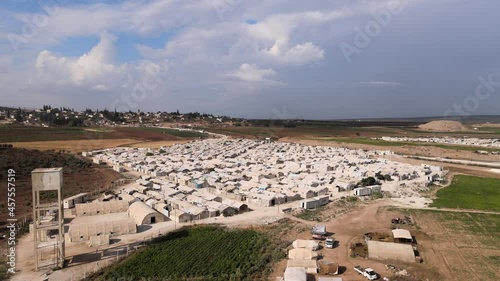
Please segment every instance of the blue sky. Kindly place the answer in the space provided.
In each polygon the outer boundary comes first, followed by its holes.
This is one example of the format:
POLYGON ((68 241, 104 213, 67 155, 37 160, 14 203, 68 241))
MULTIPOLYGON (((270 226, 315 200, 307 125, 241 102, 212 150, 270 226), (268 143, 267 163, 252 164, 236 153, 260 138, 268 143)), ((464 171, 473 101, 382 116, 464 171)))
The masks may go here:
POLYGON ((312 1, 258 0, 251 1, 207 0, 198 1, 182 0, 88 1, 53 0, 41 1, 5 0, 0 5, 0 97, 2 105, 35 107, 48 104, 78 108, 116 108, 120 110, 165 110, 196 111, 254 118, 312 118, 316 119, 496 114, 500 114, 500 41, 496 27, 500 25, 500 2, 487 0, 468 1, 458 0, 379 0, 312 1))

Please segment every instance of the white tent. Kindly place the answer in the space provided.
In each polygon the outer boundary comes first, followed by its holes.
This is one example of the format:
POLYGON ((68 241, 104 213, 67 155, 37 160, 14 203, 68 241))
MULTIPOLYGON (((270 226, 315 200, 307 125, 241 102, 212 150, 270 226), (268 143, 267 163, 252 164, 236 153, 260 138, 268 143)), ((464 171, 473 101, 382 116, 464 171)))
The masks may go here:
POLYGON ((319 243, 313 240, 306 240, 296 239, 292 244, 293 248, 297 249, 298 248, 304 248, 309 249, 314 251, 318 249, 319 247, 319 243))
POLYGON ((316 261, 314 260, 299 259, 297 260, 288 260, 287 263, 287 267, 300 267, 305 268, 307 273, 313 274, 317 274, 318 272, 318 266, 316 261))
POLYGON ((284 274, 284 281, 307 281, 307 276, 306 269, 302 267, 287 267, 284 274))
POLYGON ((368 254, 369 258, 387 260, 395 260, 407 262, 415 262, 415 255, 412 246, 408 244, 394 243, 383 242, 375 241, 367 241, 368 249, 368 254))
POLYGON ((309 249, 301 248, 297 248, 299 249, 291 249, 289 252, 289 259, 294 260, 301 259, 312 260, 317 258, 317 256, 316 252, 309 249))

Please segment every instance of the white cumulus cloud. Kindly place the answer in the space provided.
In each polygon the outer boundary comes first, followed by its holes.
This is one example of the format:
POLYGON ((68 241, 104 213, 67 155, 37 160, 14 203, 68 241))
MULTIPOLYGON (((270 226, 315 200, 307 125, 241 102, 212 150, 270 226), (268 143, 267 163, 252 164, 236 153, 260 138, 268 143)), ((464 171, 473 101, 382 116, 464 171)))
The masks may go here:
POLYGON ((269 78, 276 75, 276 71, 272 69, 260 69, 257 65, 253 64, 244 63, 236 70, 223 76, 230 78, 234 78, 237 80, 254 83, 261 83, 269 85, 284 85, 284 83, 269 78))

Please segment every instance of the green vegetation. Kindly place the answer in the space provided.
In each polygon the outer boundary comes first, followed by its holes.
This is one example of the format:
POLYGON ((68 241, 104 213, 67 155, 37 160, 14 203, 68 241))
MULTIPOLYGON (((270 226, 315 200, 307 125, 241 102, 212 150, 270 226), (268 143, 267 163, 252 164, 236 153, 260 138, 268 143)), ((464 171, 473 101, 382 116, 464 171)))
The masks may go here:
POLYGON ((497 253, 500 248, 500 215, 479 213, 426 210, 414 210, 409 210, 411 216, 420 224, 423 232, 430 234, 432 240, 441 243, 441 241, 448 241, 452 246, 448 248, 446 246, 440 247, 440 253, 448 262, 451 271, 461 280, 500 280, 500 258, 497 253))
POLYGON ((51 127, 49 128, 39 127, 21 126, 10 125, 6 126, 0 126, 0 143, 17 142, 49 141, 54 140, 63 140, 102 139, 104 135, 99 133, 86 131, 82 128, 62 127, 51 127))
POLYGON ((152 132, 159 133, 167 134, 170 135, 183 138, 206 138, 208 134, 203 134, 198 132, 188 131, 182 131, 174 129, 170 129, 153 127, 139 127, 137 128, 133 128, 133 129, 152 132))
MULTIPOLYGON (((31 171, 37 168, 43 168, 64 167, 64 173, 73 173, 82 172, 88 170, 92 165, 89 161, 78 158, 71 154, 53 151, 48 151, 32 150, 16 148, 12 148, 8 149, 0 149, 0 170, 6 171, 10 168, 15 170, 17 176, 31 176, 31 171)), ((2 173, 0 175, 0 179, 7 175, 2 173)))
POLYGON ((232 280, 263 280, 267 277, 264 273, 273 263, 286 257, 284 249, 272 243, 270 237, 264 233, 254 230, 231 230, 216 226, 201 226, 182 229, 157 239, 145 248, 116 265, 112 266, 109 270, 99 272, 87 280, 118 280, 125 277, 131 280, 219 280, 223 281, 232 280))
POLYGON ((345 197, 345 200, 348 202, 353 203, 358 201, 358 197, 354 196, 349 196, 345 197))
POLYGON ((480 131, 484 133, 485 132, 492 134, 500 134, 500 127, 483 127, 478 129, 480 130, 480 131))
POLYGON ((6 126, 0 126, 0 143, 48 141, 81 140, 85 140, 96 141, 104 139, 113 139, 136 138, 150 140, 162 140, 169 136, 173 136, 179 138, 206 138, 207 134, 189 131, 181 131, 173 129, 166 129, 154 127, 119 127, 114 129, 103 127, 41 127, 14 125, 8 125, 6 126))
POLYGON ((457 240, 456 243, 458 247, 470 248, 472 244, 477 248, 500 249, 500 236, 497 234, 500 233, 500 215, 483 213, 459 212, 446 211, 428 210, 409 210, 412 216, 418 215, 420 221, 425 222, 434 220, 439 222, 444 229, 443 233, 447 233, 453 240, 457 240))
POLYGON ((383 175, 382 176, 381 171, 380 171, 375 174, 375 178, 378 180, 388 181, 392 181, 392 177, 388 174, 383 175))
POLYGON ((322 221, 322 212, 327 208, 324 206, 318 208, 310 210, 304 210, 295 216, 298 218, 305 220, 311 221, 315 221, 319 222, 322 221))
POLYGON ((441 208, 456 208, 482 210, 487 210, 500 212, 500 179, 475 177, 476 176, 456 175, 449 186, 442 189, 437 192, 437 199, 429 206, 441 208))
POLYGON ((241 137, 299 137, 308 136, 327 137, 351 135, 371 135, 375 134, 380 135, 390 135, 394 134, 392 128, 358 127, 351 127, 343 125, 339 125, 334 122, 327 122, 324 124, 320 124, 316 122, 308 122, 296 124, 286 122, 279 120, 264 120, 267 122, 255 124, 252 122, 252 126, 239 126, 220 128, 196 128, 215 133, 241 137))
POLYGON ((373 177, 370 176, 370 177, 363 178, 358 184, 358 186, 370 186, 378 184, 377 180, 373 177))
POLYGON ((383 193, 379 192, 374 192, 372 195, 372 199, 380 199, 384 197, 383 193))

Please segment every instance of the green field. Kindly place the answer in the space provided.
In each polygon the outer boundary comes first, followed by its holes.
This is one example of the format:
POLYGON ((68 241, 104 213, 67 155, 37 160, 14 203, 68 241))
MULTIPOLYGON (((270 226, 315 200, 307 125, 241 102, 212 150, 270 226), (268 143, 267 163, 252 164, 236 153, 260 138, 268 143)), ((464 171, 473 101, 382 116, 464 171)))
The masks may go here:
POLYGON ((157 133, 161 133, 183 138, 206 138, 208 134, 203 134, 198 132, 188 131, 182 131, 174 129, 170 129, 153 127, 141 127, 137 128, 133 128, 133 129, 151 132, 157 133))
MULTIPOLYGON (((408 211, 413 215, 417 215, 425 218, 427 222, 435 219, 445 229, 447 234, 458 239, 455 243, 458 247, 471 247, 500 249, 500 226, 500 215, 485 213, 461 212, 430 210, 414 210, 408 211), (474 242, 470 241, 466 239, 474 239, 474 242)), ((433 231, 438 231, 437 229, 433 229, 433 231)))
POLYGON ((15 125, 0 126, 0 143, 25 142, 51 141, 74 140, 89 140, 112 139, 118 139, 137 138, 145 140, 163 140, 183 138, 190 139, 207 137, 207 134, 202 134, 197 132, 183 131, 172 129, 166 129, 154 127, 119 127, 115 128, 101 127, 47 127, 39 127, 15 125))
POLYGON ((267 276, 265 272, 274 262, 283 259, 287 253, 280 247, 274 245, 266 234, 255 230, 231 230, 216 226, 200 226, 198 227, 184 228, 159 239, 153 242, 147 247, 104 272, 95 275, 89 280, 118 280, 125 277, 129 280, 218 280, 222 281, 235 280, 265 280, 267 276))
POLYGON ((437 197, 430 206, 432 207, 445 208, 454 208, 495 211, 500 212, 500 179, 475 177, 473 176, 458 175, 453 178, 451 185, 442 189, 437 192, 437 197))
MULTIPOLYGON (((500 215, 490 214, 427 210, 409 210, 409 214, 413 217, 422 230, 431 240, 425 243, 436 244, 435 250, 445 260, 455 280, 500 280, 500 234, 500 215)), ((424 249, 424 259, 426 254, 424 249)))
POLYGON ((101 134, 97 132, 92 132, 86 131, 82 128, 64 127, 53 127, 49 128, 24 126, 0 126, 0 143, 15 142, 45 141, 58 140, 73 140, 96 139, 101 139, 106 137, 106 134, 101 134))

